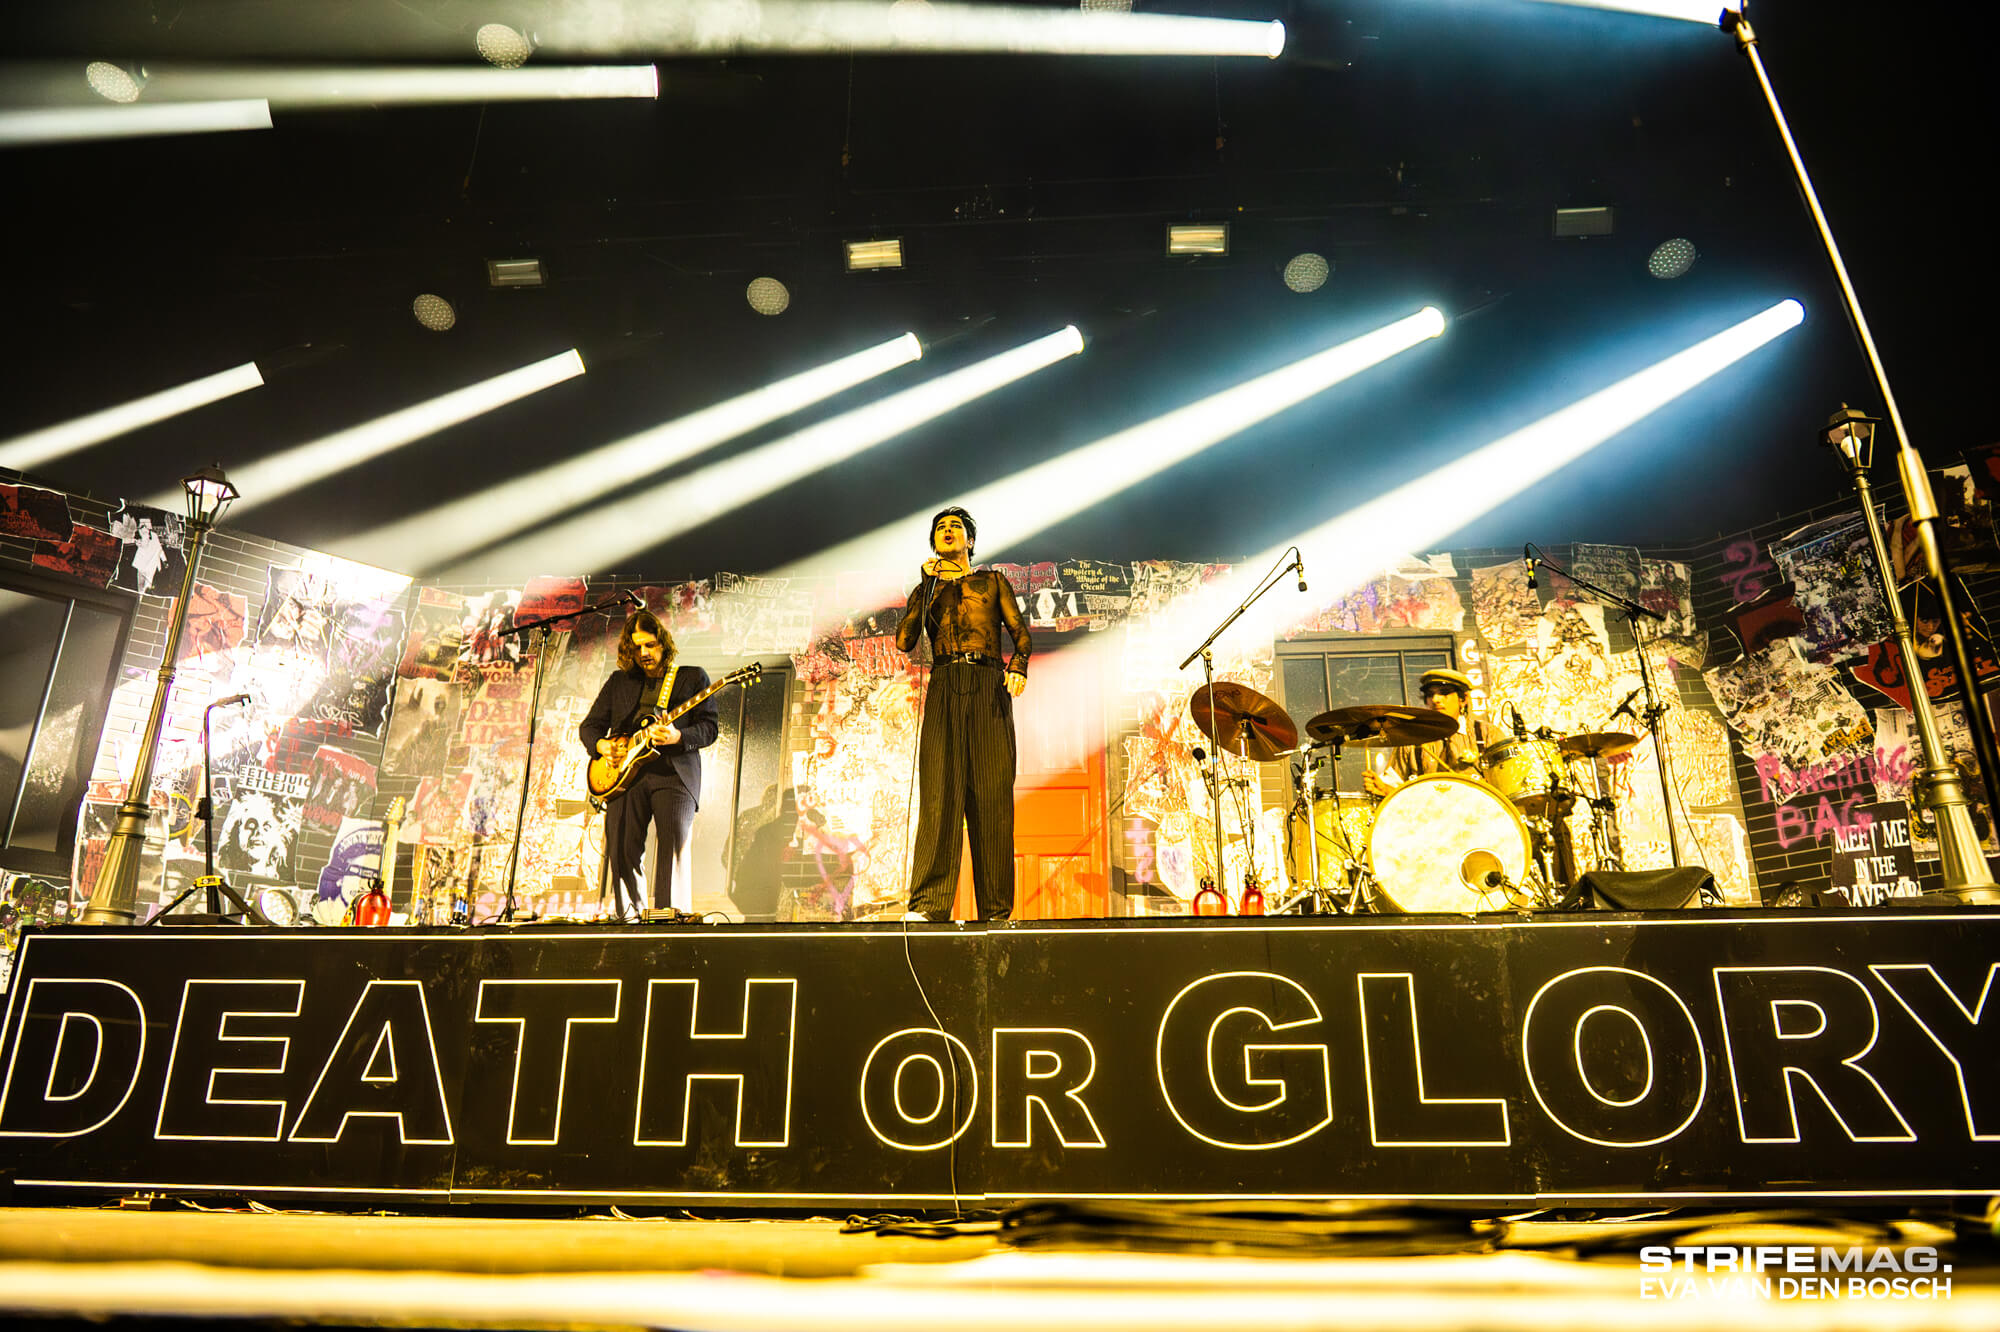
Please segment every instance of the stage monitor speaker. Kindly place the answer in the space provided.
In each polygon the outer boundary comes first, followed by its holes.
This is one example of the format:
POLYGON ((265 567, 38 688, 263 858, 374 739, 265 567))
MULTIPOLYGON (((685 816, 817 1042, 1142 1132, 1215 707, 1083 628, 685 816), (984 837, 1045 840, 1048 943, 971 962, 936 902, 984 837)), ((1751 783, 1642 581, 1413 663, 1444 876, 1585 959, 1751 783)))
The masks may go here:
POLYGON ((1582 908, 1628 911, 1690 910, 1720 898, 1711 872, 1701 866, 1642 871, 1592 871, 1582 875, 1582 908))

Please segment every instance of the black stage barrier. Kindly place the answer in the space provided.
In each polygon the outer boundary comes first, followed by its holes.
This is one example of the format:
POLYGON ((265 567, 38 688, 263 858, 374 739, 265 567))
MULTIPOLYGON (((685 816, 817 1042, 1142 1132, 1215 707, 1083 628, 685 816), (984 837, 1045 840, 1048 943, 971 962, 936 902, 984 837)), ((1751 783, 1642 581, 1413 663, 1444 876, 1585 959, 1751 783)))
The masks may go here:
POLYGON ((57 929, 25 935, 8 998, 0 1091, 0 1163, 23 1200, 130 1191, 215 1192, 358 1205, 380 1201, 665 1203, 743 1208, 1099 1197, 1401 1198, 1504 1205, 1810 1198, 1878 1202, 2000 1192, 2000 1020, 1983 1025, 2000 955, 2000 912, 1702 912, 1668 918, 1619 915, 1025 923, 999 926, 835 926, 468 930, 57 929))

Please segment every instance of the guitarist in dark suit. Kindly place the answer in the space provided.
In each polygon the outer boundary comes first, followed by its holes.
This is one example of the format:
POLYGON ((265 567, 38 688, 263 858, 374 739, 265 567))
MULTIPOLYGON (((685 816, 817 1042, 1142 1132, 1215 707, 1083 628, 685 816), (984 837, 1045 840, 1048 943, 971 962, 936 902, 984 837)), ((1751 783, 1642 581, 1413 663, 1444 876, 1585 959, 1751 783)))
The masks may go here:
MULTIPOLYGON (((606 853, 621 915, 628 900, 637 908, 646 901, 642 880, 648 825, 658 829, 658 867, 651 896, 655 908, 672 906, 676 861, 689 842, 701 784, 700 750, 716 742, 719 727, 716 701, 709 697, 673 723, 657 722, 646 731, 657 751, 626 789, 612 798, 606 813, 606 853)), ((621 762, 632 743, 638 719, 649 713, 665 714, 708 687, 711 679, 701 667, 677 663, 675 642, 655 613, 641 608, 626 621, 618 647, 619 669, 608 677, 579 731, 587 751, 621 762), (662 684, 669 670, 674 671, 670 693, 664 707, 657 702, 662 684)), ((691 885, 682 890, 691 908, 691 885)))

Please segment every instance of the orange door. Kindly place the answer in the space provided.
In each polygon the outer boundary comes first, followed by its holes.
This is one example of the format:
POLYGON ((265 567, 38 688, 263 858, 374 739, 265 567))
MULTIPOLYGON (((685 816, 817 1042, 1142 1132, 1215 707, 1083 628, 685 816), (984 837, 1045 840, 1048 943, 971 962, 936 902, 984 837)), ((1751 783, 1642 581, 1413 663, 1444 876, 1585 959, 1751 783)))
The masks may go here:
MULTIPOLYGON (((1052 651, 1034 658, 1028 688, 1014 705, 1018 757, 1015 790, 1015 920, 1102 917, 1108 909, 1108 833, 1105 824, 1105 722, 1097 653, 1052 651)), ((968 844, 962 852, 954 918, 976 919, 968 844)))

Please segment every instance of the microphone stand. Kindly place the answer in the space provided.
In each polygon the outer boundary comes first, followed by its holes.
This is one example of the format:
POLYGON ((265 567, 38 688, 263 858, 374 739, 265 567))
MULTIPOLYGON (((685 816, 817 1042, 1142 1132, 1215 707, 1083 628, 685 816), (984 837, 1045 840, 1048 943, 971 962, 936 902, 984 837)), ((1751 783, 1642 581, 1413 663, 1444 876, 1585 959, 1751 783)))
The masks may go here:
POLYGON ((228 924, 231 915, 242 914, 246 922, 270 926, 270 921, 231 887, 223 876, 217 874, 214 860, 212 800, 211 716, 216 707, 231 706, 248 701, 247 696, 207 704, 203 713, 203 792, 195 813, 203 821, 204 873, 172 900, 153 914, 145 923, 149 925, 161 925, 171 913, 198 890, 205 891, 206 913, 184 915, 175 924, 228 924), (235 909, 224 914, 221 900, 225 895, 235 909))
POLYGON ((1646 706, 1640 711, 1654 743, 1671 861, 1674 868, 1683 867, 1673 816, 1672 794, 1667 768, 1668 758, 1660 723, 1669 708, 1659 699, 1639 623, 1642 616, 1664 624, 1666 616, 1574 573, 1549 560, 1540 547, 1532 547, 1537 553, 1539 562, 1575 585, 1595 593, 1624 613, 1634 640, 1646 706))
POLYGON ((547 642, 551 627, 631 602, 632 594, 621 594, 576 611, 549 616, 513 626, 501 632, 499 638, 534 633, 532 644, 535 658, 531 688, 530 710, 520 797, 508 864, 503 908, 497 920, 512 923, 516 908, 515 895, 516 879, 538 731, 539 698, 544 678, 547 642))
MULTIPOLYGON (((1211 727, 1215 721, 1214 706, 1212 645, 1225 632, 1294 565, 1283 557, 1299 553, 1295 547, 1281 555, 1279 564, 1275 565, 1237 607, 1178 665, 1177 670, 1184 670, 1198 657, 1203 661, 1206 688, 1209 693, 1211 727)), ((1225 742, 1219 735, 1211 735, 1209 781, 1214 824, 1214 862, 1216 887, 1226 895, 1223 852, 1222 803, 1218 751, 1225 742)))

